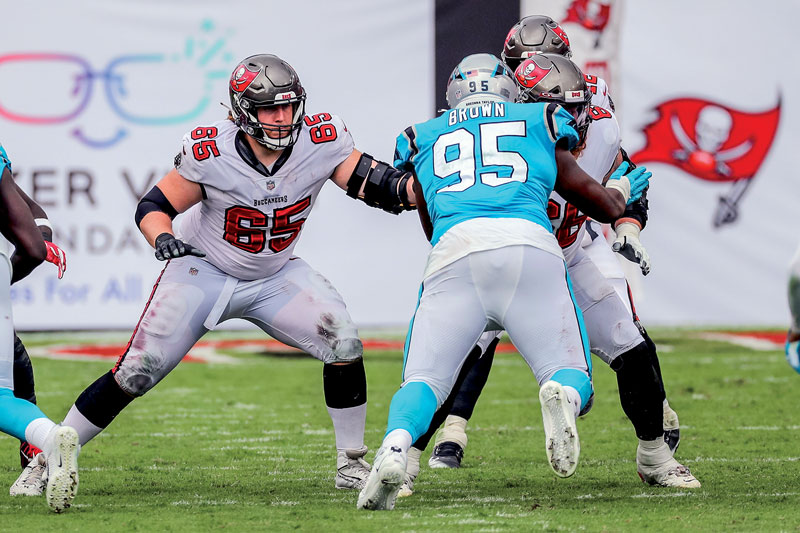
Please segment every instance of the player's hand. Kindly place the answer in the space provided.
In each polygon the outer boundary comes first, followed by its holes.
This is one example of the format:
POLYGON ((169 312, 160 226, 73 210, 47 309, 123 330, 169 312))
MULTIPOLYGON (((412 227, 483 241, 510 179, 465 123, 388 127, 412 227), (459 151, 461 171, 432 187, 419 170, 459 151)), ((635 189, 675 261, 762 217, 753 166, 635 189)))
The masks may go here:
POLYGON ((623 162, 617 168, 606 183, 606 187, 613 188, 621 192, 626 200, 626 206, 637 200, 641 197, 642 193, 649 185, 649 179, 653 174, 643 166, 639 166, 627 173, 629 166, 628 162, 623 162))
POLYGON ((613 251, 619 253, 629 261, 639 264, 643 275, 647 275, 650 272, 651 266, 649 255, 639 239, 640 229, 636 224, 629 222, 623 222, 616 227, 616 238, 612 245, 613 251))
POLYGON ((165 232, 159 235, 155 241, 155 258, 160 261, 191 255, 198 257, 203 257, 207 254, 198 248, 193 247, 193 246, 178 239, 175 236, 165 232))
POLYGON ((65 252, 52 242, 45 241, 47 252, 46 261, 52 263, 58 267, 58 279, 62 278, 66 270, 66 257, 65 252))

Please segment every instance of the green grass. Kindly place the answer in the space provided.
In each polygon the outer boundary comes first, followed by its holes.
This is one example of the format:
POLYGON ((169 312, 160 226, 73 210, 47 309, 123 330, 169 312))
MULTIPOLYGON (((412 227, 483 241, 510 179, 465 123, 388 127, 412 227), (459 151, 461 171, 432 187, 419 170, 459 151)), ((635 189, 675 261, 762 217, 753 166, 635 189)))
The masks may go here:
MULTIPOLYGON (((567 480, 555 478, 546 464, 536 384, 526 365, 517 354, 498 354, 490 379, 469 427, 469 444, 462 468, 450 472, 423 467, 414 497, 399 500, 394 512, 365 512, 355 510, 356 492, 333 489, 335 452, 332 428, 323 400, 320 363, 309 357, 238 355, 239 365, 181 364, 162 384, 127 408, 105 432, 82 450, 79 494, 71 511, 59 516, 50 514, 43 499, 0 496, 0 529, 6 531, 393 531, 797 531, 800 527, 800 418, 796 409, 800 378, 787 366, 780 352, 758 352, 724 343, 696 340, 692 332, 664 330, 654 332, 671 401, 684 427, 678 455, 704 484, 693 492, 647 487, 639 481, 634 463, 636 438, 620 407, 613 372, 595 358, 596 401, 592 412, 579 422, 582 450, 578 472, 567 480)), ((57 361, 35 358, 35 368, 41 406, 53 419, 60 420, 81 390, 112 365, 108 362, 57 361)), ((397 388, 403 357, 400 353, 366 353, 369 399, 366 441, 373 451, 382 439, 390 397, 397 388)), ((0 483, 2 495, 18 474, 17 441, 4 436, 0 438, 0 483)), ((39 336, 28 338, 31 346, 47 340, 39 336)))

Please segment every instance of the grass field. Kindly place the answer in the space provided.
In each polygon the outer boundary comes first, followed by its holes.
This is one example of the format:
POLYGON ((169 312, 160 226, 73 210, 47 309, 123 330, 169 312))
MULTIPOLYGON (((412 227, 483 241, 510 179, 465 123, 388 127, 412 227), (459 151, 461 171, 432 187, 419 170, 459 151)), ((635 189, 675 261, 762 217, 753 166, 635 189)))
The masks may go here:
MULTIPOLYGON (((796 409, 800 378, 789 368, 779 350, 759 351, 724 342, 699 339, 697 332, 658 330, 650 332, 661 348, 661 361, 671 403, 680 416, 684 435, 678 454, 704 485, 693 492, 647 487, 640 482, 635 468, 635 437, 619 406, 614 374, 595 358, 596 401, 592 412, 578 423, 583 454, 575 476, 558 480, 546 465, 537 388, 523 360, 516 354, 498 354, 489 381, 469 428, 469 446, 461 470, 446 471, 423 468, 414 497, 399 500, 394 512, 356 511, 356 492, 334 490, 335 449, 332 428, 323 400, 320 363, 308 357, 231 352, 236 364, 183 362, 162 384, 126 409, 108 429, 82 450, 79 494, 72 509, 64 515, 51 515, 42 498, 11 498, 5 491, 18 474, 17 442, 5 436, 0 439, 0 531, 394 531, 800 531, 800 418, 796 409)), ((81 390, 112 365, 109 361, 54 360, 34 357, 40 404, 53 419, 60 420, 81 390)), ((370 393, 366 437, 370 461, 385 429, 388 403, 398 384, 402 361, 401 352, 368 351, 365 356, 370 393)), ((57 340, 37 335, 23 338, 30 348, 57 340)))

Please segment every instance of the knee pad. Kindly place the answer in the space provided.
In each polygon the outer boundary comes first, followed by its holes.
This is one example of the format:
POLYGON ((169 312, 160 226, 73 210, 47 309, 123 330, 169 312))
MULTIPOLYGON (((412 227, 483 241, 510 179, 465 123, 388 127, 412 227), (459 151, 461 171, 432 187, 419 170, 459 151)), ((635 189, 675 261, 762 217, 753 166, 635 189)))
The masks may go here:
POLYGON ((337 341, 332 348, 332 353, 328 360, 323 361, 327 364, 330 363, 345 363, 359 361, 363 355, 363 342, 358 338, 344 338, 337 341))
POLYGON ((142 396, 156 385, 163 377, 161 370, 164 365, 164 356, 148 352, 137 351, 136 353, 128 353, 123 356, 122 361, 113 373, 115 381, 124 392, 134 397, 142 396))

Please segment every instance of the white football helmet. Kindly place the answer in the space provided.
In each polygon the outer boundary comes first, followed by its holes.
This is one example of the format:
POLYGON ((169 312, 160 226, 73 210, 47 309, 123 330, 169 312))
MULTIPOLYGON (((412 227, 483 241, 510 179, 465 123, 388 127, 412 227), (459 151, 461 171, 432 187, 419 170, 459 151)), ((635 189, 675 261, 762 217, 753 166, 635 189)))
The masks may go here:
POLYGON ((447 101, 450 108, 494 101, 516 102, 519 90, 512 73, 495 55, 485 53, 466 56, 454 69, 448 81, 446 96, 447 101))

